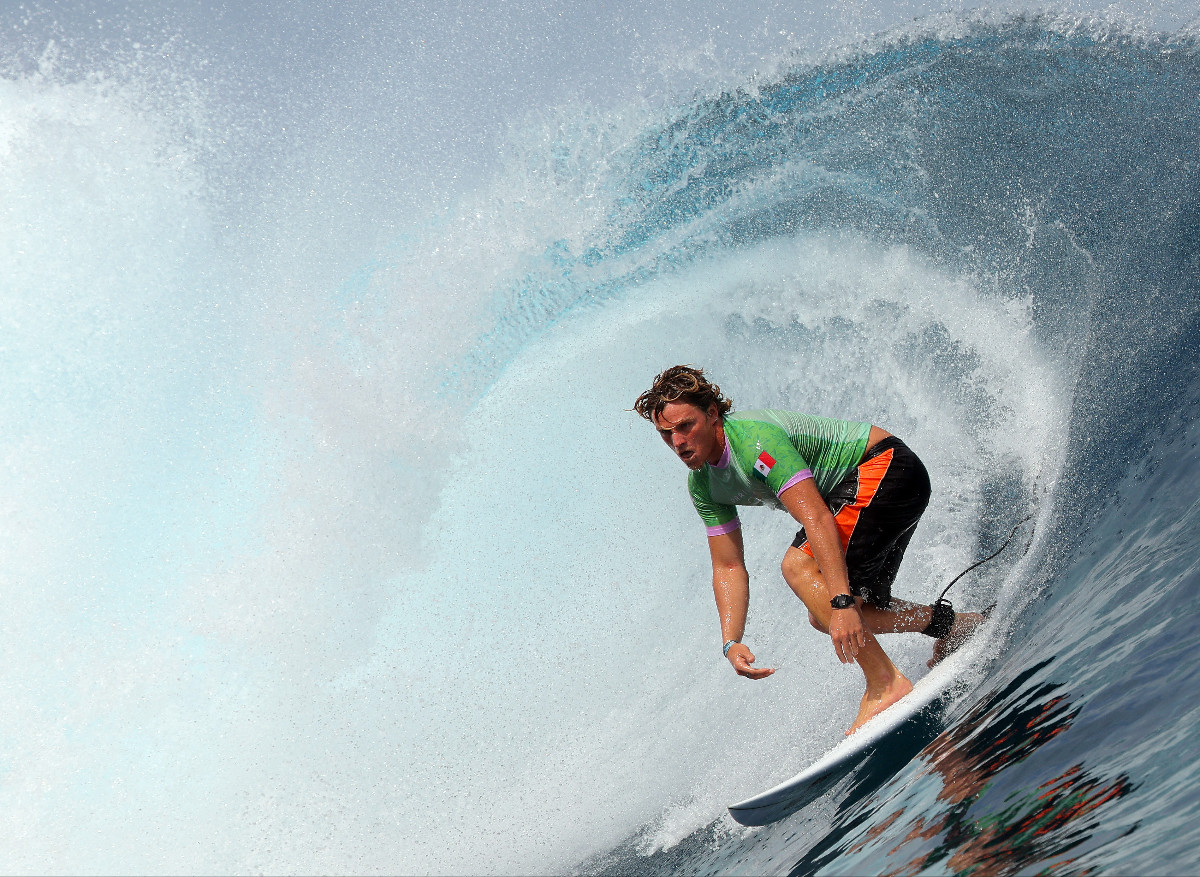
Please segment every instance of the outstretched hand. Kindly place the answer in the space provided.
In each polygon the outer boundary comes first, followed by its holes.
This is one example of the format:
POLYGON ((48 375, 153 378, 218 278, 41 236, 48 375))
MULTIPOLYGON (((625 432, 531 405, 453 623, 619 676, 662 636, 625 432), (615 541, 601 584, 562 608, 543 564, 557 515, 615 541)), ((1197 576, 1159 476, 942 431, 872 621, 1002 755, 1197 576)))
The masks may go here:
POLYGON ((767 677, 776 671, 772 668, 758 668, 751 666, 756 659, 747 646, 740 642, 730 647, 727 657, 739 675, 752 679, 759 679, 767 677))
POLYGON ((829 626, 829 632, 835 649, 835 653, 841 662, 849 664, 855 662, 858 653, 866 644, 866 632, 860 612, 856 607, 833 611, 829 626))

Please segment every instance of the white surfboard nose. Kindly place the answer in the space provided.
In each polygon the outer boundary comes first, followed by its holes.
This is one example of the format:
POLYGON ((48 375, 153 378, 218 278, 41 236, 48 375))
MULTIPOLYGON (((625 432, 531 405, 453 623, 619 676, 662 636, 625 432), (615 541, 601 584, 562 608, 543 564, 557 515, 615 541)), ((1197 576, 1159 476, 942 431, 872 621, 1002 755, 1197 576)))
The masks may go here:
MULTIPOLYGON (((795 812, 825 794, 882 744, 894 742, 894 736, 916 723, 932 705, 941 708, 967 664, 967 658, 960 652, 949 657, 916 683, 912 691, 898 702, 867 722, 856 732, 838 743, 823 756, 799 774, 761 793, 728 807, 731 817, 741 825, 756 826, 769 824, 795 812)), ((902 769, 921 746, 892 767, 892 774, 902 769)))

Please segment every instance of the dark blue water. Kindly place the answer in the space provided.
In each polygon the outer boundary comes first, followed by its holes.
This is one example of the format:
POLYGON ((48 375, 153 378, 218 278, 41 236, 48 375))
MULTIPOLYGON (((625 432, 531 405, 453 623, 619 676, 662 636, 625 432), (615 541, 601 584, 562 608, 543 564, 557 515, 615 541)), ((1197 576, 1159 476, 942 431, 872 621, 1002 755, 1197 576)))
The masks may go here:
MULTIPOLYGON (((1200 60, 1194 42, 1057 32, 1036 19, 964 26, 959 36, 907 38, 829 66, 799 65, 771 84, 694 104, 640 142, 638 184, 604 253, 616 253, 708 216, 702 234, 686 237, 663 260, 711 247, 737 247, 797 230, 836 229, 908 245, 941 265, 997 280, 997 293, 1030 295, 1035 331, 1075 371, 1061 472, 1020 586, 1034 597, 1010 617, 1007 645, 909 763, 900 758, 873 778, 860 769, 823 799, 764 829, 742 832, 721 818, 668 848, 647 853, 650 828, 583 866, 587 872, 837 874, 1199 873, 1196 782, 1200 707, 1200 500, 1200 60), (809 170, 745 205, 738 193, 769 171, 802 161, 809 170)), ((979 557, 1033 499, 1037 489, 998 477, 981 520, 979 557)), ((961 368, 960 351, 930 330, 919 351, 930 368, 961 368)), ((1005 416, 980 404, 980 418, 1005 416)))

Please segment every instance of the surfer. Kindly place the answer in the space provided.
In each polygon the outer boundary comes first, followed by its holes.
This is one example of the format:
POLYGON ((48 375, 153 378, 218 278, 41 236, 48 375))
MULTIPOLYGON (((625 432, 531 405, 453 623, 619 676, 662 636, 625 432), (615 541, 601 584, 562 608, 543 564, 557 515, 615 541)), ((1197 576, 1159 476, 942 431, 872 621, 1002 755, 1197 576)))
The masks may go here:
POLYGON ((749 581, 736 505, 766 505, 787 511, 801 526, 782 561, 783 578, 808 609, 811 625, 831 637, 835 653, 843 663, 858 663, 867 686, 849 734, 912 690, 912 683, 893 665, 875 636, 881 633, 919 632, 935 639, 932 666, 967 639, 984 618, 976 613, 955 613, 946 601, 921 606, 891 596, 891 588, 901 560, 931 493, 928 475, 919 458, 897 437, 876 425, 769 409, 732 413, 732 404, 700 369, 680 365, 664 370, 635 402, 634 411, 654 424, 660 436, 690 470, 688 482, 692 502, 706 526, 725 656, 740 675, 756 680, 771 675, 775 669, 755 667, 752 652, 742 641, 749 603, 749 581))

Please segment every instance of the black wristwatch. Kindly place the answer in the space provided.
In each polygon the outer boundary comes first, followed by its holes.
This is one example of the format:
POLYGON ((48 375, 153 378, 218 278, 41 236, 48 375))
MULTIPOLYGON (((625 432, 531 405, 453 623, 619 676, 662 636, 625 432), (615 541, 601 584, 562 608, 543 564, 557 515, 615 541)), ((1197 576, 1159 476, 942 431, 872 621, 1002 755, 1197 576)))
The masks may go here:
POLYGON ((856 604, 855 598, 848 594, 839 594, 829 601, 833 609, 840 609, 853 608, 856 604))

